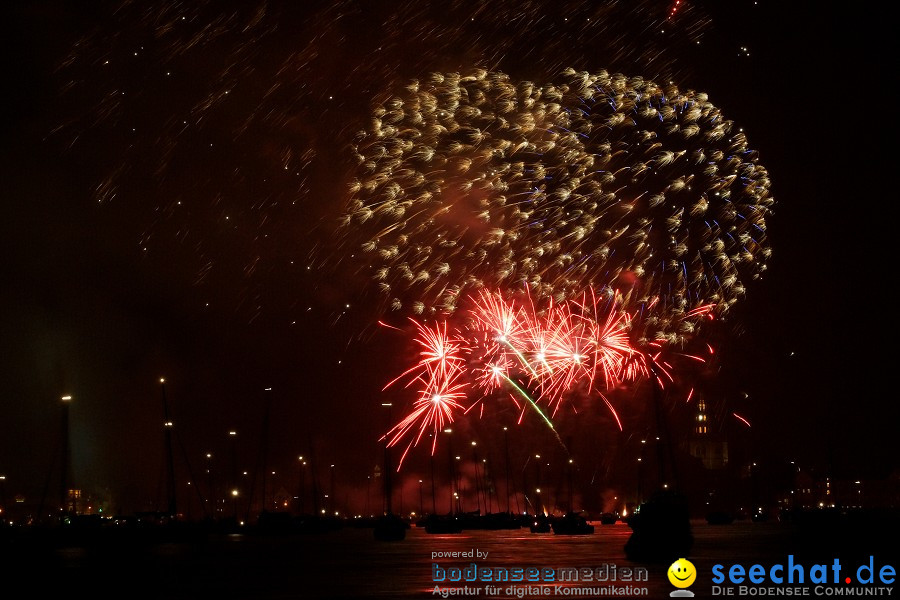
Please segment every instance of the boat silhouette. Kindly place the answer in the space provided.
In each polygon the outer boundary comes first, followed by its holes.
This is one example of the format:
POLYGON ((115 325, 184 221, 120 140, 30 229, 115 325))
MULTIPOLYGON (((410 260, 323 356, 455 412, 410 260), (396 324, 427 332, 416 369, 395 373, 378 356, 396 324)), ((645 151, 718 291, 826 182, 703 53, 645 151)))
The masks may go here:
POLYGON ((555 535, 588 535, 593 534, 595 530, 594 526, 589 524, 579 513, 570 512, 563 516, 554 520, 551 525, 555 535))

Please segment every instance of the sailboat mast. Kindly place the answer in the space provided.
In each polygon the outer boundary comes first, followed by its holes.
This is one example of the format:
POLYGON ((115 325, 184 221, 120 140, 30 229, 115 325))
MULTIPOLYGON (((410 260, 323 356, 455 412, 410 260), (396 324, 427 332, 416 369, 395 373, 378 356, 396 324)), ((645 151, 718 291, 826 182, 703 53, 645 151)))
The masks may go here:
POLYGON ((167 508, 167 513, 170 518, 174 518, 177 513, 173 449, 172 444, 172 433, 173 423, 170 417, 167 399, 165 383, 165 379, 161 378, 160 380, 164 417, 164 437, 166 468, 167 508))

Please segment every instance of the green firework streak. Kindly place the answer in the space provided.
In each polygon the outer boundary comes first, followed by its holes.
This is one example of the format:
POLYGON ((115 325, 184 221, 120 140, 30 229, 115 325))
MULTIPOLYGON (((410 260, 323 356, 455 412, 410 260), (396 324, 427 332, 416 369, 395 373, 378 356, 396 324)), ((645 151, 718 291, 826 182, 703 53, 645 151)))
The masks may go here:
POLYGON ((555 431, 555 427, 548 417, 542 412, 536 403, 517 383, 507 376, 503 375, 504 378, 529 402, 534 409, 543 419, 551 429, 555 431))
POLYGON ((514 381, 506 375, 502 375, 507 382, 511 385, 529 402, 532 407, 542 418, 551 430, 558 442, 568 455, 568 449, 561 439, 552 422, 543 412, 536 403, 523 388, 522 388, 514 381))
POLYGON ((531 365, 529 361, 506 339, 503 343, 510 348, 513 352, 519 359, 524 366, 534 375, 535 379, 537 379, 538 375, 535 369, 531 365))

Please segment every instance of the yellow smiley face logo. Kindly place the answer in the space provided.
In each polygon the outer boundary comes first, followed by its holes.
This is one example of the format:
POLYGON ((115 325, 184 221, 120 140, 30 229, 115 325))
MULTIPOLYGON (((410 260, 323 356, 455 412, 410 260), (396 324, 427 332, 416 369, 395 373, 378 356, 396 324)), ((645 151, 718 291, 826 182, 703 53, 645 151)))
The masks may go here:
POLYGON ((671 565, 667 572, 670 583, 677 588, 686 588, 693 584, 696 578, 696 570, 693 564, 684 558, 680 558, 671 565))

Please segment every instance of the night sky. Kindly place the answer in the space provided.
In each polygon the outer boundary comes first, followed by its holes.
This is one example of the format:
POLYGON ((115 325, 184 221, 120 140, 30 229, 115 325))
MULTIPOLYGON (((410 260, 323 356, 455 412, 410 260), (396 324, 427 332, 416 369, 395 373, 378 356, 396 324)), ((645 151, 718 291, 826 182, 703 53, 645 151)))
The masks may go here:
MULTIPOLYGON (((377 440, 388 424, 380 389, 403 365, 409 347, 373 327, 379 316, 364 285, 333 267, 335 226, 351 171, 347 145, 364 121, 371 101, 415 76, 484 66, 536 81, 550 80, 567 66, 676 80, 681 87, 700 89, 746 132, 772 179, 776 207, 768 229, 774 253, 765 279, 750 284, 748 297, 726 321, 714 389, 718 399, 753 422, 749 433, 731 420, 723 425, 754 458, 766 463, 788 460, 846 477, 883 477, 896 468, 898 406, 891 393, 893 320, 889 145, 894 125, 892 98, 884 92, 888 43, 873 24, 844 5, 744 0, 722 4, 685 0, 665 33, 659 30, 672 3, 497 2, 493 3, 344 2, 270 3, 139 3, 27 2, 3 9, 5 115, 2 138, 3 199, 0 313, 0 473, 7 475, 7 492, 40 497, 59 446, 59 396, 71 393, 73 474, 84 489, 109 489, 125 511, 151 508, 160 498, 162 455, 160 377, 166 378, 173 419, 193 470, 200 472, 206 452, 226 460, 229 429, 238 430, 240 470, 252 469, 257 459, 266 397, 262 389, 272 386, 271 469, 295 478, 296 457, 314 447, 322 470, 335 463, 339 485, 360 486, 379 459, 377 440)), ((620 434, 607 418, 588 419, 569 431, 586 463, 643 429, 637 407, 620 434)), ((463 434, 489 441, 498 424, 475 422, 463 434)), ((406 467, 414 479, 428 464, 421 447, 406 467)), ((547 435, 527 426, 514 434, 515 453, 526 452, 518 437, 547 435)), ((606 457, 598 462, 609 473, 620 472, 606 457)), ((179 482, 188 479, 179 448, 179 482)), ((409 400, 396 391, 387 397, 397 405, 409 400)))

